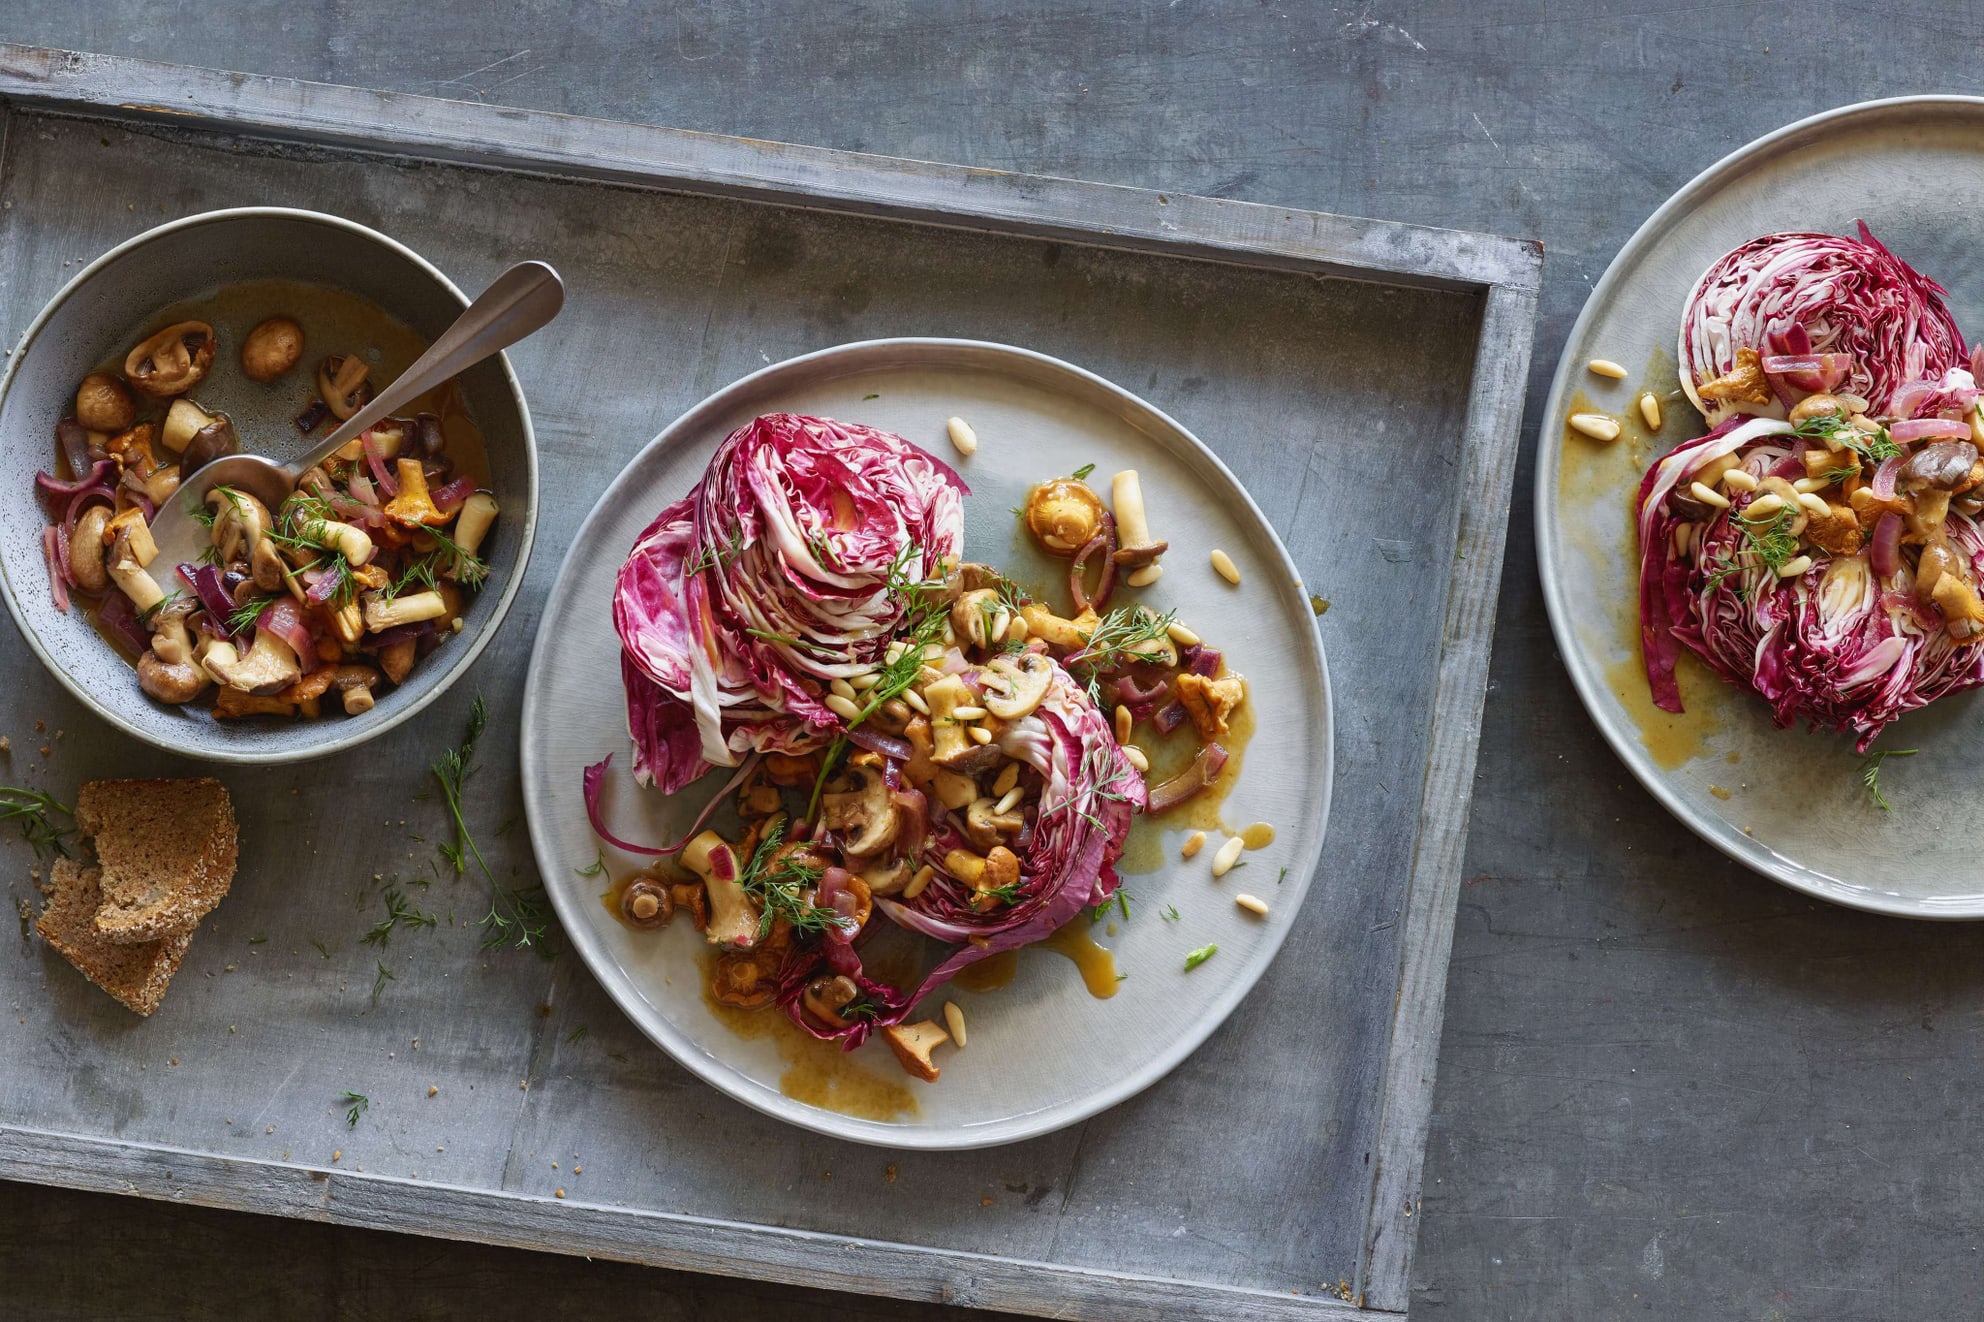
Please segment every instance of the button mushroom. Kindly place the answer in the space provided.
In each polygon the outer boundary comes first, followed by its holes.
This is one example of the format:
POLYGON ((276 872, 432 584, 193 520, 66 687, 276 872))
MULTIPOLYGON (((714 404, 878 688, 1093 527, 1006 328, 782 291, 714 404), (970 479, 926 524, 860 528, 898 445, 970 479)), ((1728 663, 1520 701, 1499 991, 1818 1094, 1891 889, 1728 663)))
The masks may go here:
POLYGON ((716 832, 705 830, 685 845, 681 857, 682 864, 702 879, 711 905, 711 914, 705 935, 708 943, 746 949, 757 944, 761 918, 756 906, 740 884, 742 871, 735 852, 716 832))
POLYGON ((777 993, 778 985, 777 974, 785 956, 781 953, 746 951, 732 951, 719 957, 712 972, 711 994, 720 1003, 742 1009, 757 1009, 771 1004, 777 993))
POLYGON ((187 443, 181 457, 182 473, 189 474, 218 458, 239 451, 239 441, 230 419, 223 415, 214 415, 207 423, 194 433, 187 443))
POLYGON ((144 393, 163 398, 181 394, 198 384, 206 375, 216 351, 213 328, 205 322, 187 321, 170 326, 156 333, 131 350, 124 363, 124 375, 131 384, 144 393))
POLYGON ((999 591, 993 588, 981 588, 962 592, 952 605, 951 612, 952 627, 957 637, 980 649, 993 646, 1004 637, 1011 618, 999 591))
POLYGON ((325 358, 320 365, 317 379, 320 396, 333 415, 341 421, 349 419, 367 402, 371 394, 365 383, 369 370, 363 359, 356 355, 333 355, 325 358))
POLYGON ((920 1021, 913 1024, 886 1025, 881 1031, 881 1035, 905 1071, 927 1082, 936 1082, 940 1076, 940 1068, 934 1063, 932 1056, 935 1048, 951 1041, 948 1032, 933 1021, 920 1021))
POLYGON ((130 554, 140 568, 148 567, 156 557, 157 549, 142 510, 133 506, 110 518, 103 535, 113 543, 120 538, 128 538, 130 554))
POLYGON ((1042 702, 1053 677, 1054 667, 1047 657, 1036 651, 1026 651, 1015 655, 998 657, 991 662, 982 681, 985 688, 984 706, 993 715, 1005 721, 1014 721, 1030 715, 1042 702))
POLYGON ((859 988, 852 978, 842 975, 824 975, 809 982, 804 989, 801 999, 803 1009, 817 1020, 836 1029, 849 1027, 850 1020, 839 1013, 859 996, 859 988))
POLYGON ((381 671, 389 681, 396 685, 403 683, 410 671, 415 658, 416 642, 409 638, 379 649, 377 653, 381 671))
POLYGON ((160 430, 160 441, 166 449, 175 454, 183 452, 196 433, 215 421, 215 416, 208 413, 199 405, 189 399, 179 398, 171 402, 160 430))
POLYGON ((208 675, 189 659, 176 663, 165 662, 154 650, 146 650, 139 659, 136 670, 141 691, 159 701, 174 705, 184 704, 198 697, 208 684, 208 675))
POLYGON ((109 507, 94 503, 81 514, 69 538, 68 560, 70 572, 78 586, 89 592, 103 592, 108 585, 105 563, 105 530, 111 518, 109 507))
POLYGON ((256 326, 243 341, 240 358, 243 371, 251 380, 268 384, 292 369, 300 360, 304 347, 303 331, 298 323, 287 317, 278 316, 267 319, 256 326))
POLYGON ((655 930, 667 925, 673 916, 675 904, 669 887, 651 877, 641 876, 631 880, 622 892, 619 907, 619 915, 626 924, 640 930, 655 930))
POLYGON ((135 403, 129 391, 122 382, 107 374, 93 373, 82 381, 75 398, 75 418, 88 431, 104 433, 118 433, 130 428, 136 420, 135 403))
POLYGON ((890 790, 878 768, 872 765, 852 766, 841 790, 822 795, 823 822, 839 836, 843 853, 853 859, 877 856, 896 839, 898 818, 890 790))
POLYGON ((1979 459, 1978 450, 1967 440, 1939 440, 1921 448, 1904 464, 1899 473, 1899 485, 1910 490, 1929 488, 1952 492, 1967 480, 1973 466, 1979 459))
POLYGON ((1085 482, 1074 478, 1061 478, 1036 485, 1029 494, 1025 508, 1025 520, 1029 531, 1042 547, 1056 555, 1069 556, 1077 552, 1101 530, 1104 507, 1100 498, 1085 482))
POLYGON ((239 691, 259 696, 280 693, 300 679, 301 669, 298 657, 292 648, 278 636, 265 629, 257 628, 253 644, 245 655, 230 644, 219 643, 203 657, 205 667, 219 682, 239 691))
POLYGON ((893 896, 901 893, 907 885, 914 870, 914 865, 909 858, 899 858, 886 862, 872 862, 862 869, 859 874, 868 887, 872 896, 893 896))

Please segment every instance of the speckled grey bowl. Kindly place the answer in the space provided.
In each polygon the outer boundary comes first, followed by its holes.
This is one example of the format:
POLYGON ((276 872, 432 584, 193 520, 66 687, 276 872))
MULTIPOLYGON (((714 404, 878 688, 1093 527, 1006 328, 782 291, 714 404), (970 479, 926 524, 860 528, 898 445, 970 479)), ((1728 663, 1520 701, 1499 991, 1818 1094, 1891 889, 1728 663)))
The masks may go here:
MULTIPOLYGON (((316 721, 215 722, 205 711, 158 704, 140 691, 133 670, 99 637, 79 609, 59 613, 52 602, 39 538, 47 520, 34 494, 34 473, 54 467, 54 426, 69 410, 78 381, 107 357, 123 353, 160 310, 245 281, 279 279, 334 286, 366 298, 431 341, 469 302, 447 277, 408 248, 368 228, 331 215, 283 208, 246 208, 200 214, 136 235, 87 266, 49 302, 22 337, 0 383, 0 589, 14 620, 39 657, 70 691, 114 726, 160 747, 189 756, 232 763, 277 763, 310 759, 346 750, 404 722, 444 692, 492 639, 522 583, 533 539, 539 493, 534 438, 522 391, 505 357, 489 359, 460 378, 462 395, 485 440, 493 488, 503 512, 485 545, 491 579, 470 605, 461 633, 416 665, 405 684, 383 695, 373 710, 356 718, 334 713, 316 721)), ((307 443, 282 417, 299 407, 294 399, 252 398, 238 368, 238 344, 223 342, 200 402, 227 410, 241 426, 245 444, 285 459, 307 443)))

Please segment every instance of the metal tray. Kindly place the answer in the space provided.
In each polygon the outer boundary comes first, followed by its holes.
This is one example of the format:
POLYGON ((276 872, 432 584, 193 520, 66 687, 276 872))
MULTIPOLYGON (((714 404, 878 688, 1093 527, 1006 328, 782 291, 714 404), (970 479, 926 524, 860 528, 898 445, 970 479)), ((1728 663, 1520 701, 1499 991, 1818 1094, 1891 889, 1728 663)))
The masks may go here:
MULTIPOLYGON (((0 333, 14 338, 79 262, 159 220, 221 206, 275 202, 343 213, 399 237, 471 287, 522 255, 558 264, 572 291, 566 316, 512 356, 533 408, 545 476, 537 560, 506 629, 444 703, 364 749, 307 767, 227 772, 245 834, 235 894, 205 923, 161 1012, 139 1023, 30 940, 0 962, 0 1176, 803 1284, 1073 1318, 1312 1318, 1369 1308, 1401 1314, 1541 256, 1536 244, 1233 202, 878 158, 86 55, 0 47, 0 333), (1208 440, 1254 495, 1320 600, 1338 718, 1336 792, 1317 890, 1276 962, 1230 1022, 1161 1084, 1076 1128, 1008 1148, 892 1154, 799 1132, 729 1101, 645 1043, 575 957, 479 950, 484 896, 470 879, 414 889, 439 925, 363 946, 386 880, 425 875, 444 824, 423 768, 454 741, 478 689, 494 713, 467 813, 493 868, 525 886, 535 880, 515 772, 518 699, 537 613, 576 523, 616 471, 672 416, 752 368, 837 342, 893 335, 946 335, 1024 344, 1120 380, 1208 440), (371 1098, 350 1127, 341 1090, 371 1098)), ((67 792, 94 775, 192 772, 90 722, 10 633, 0 638, 2 777, 67 792)), ((13 899, 30 897, 26 847, 11 844, 13 899)))

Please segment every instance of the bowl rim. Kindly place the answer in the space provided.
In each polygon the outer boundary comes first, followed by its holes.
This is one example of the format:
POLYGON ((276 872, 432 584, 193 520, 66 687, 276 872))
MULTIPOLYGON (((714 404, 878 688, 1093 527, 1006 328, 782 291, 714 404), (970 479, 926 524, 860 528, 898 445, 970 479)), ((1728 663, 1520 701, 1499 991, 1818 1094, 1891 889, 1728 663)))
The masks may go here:
MULTIPOLYGON (((141 726, 95 696, 52 657, 28 617, 4 562, 0 562, 0 594, 18 631, 46 669, 77 700, 115 728, 163 751, 199 760, 234 765, 276 765, 313 760, 347 751, 399 726, 427 708, 474 664, 504 621, 526 577, 534 545, 539 499, 539 483, 536 440, 528 403, 507 352, 494 355, 517 407, 524 445, 524 507, 516 565, 497 598, 489 616, 450 658, 448 671, 390 716, 350 729, 357 722, 338 721, 330 725, 332 737, 294 747, 237 751, 180 744, 141 726)), ((19 370, 48 321, 103 269, 156 239, 188 229, 249 219, 280 219, 340 229, 375 243, 413 264, 465 309, 471 301, 447 274, 410 247, 366 225, 330 213, 280 206, 251 206, 205 211, 152 227, 115 245, 84 266, 49 299, 17 340, 0 379, 0 408, 4 408, 19 370)))

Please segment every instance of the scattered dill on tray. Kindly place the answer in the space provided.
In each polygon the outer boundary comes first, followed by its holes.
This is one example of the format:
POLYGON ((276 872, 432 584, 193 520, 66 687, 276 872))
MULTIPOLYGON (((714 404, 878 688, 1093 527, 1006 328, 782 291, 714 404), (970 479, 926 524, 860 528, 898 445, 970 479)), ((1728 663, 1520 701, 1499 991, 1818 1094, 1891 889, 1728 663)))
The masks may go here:
POLYGON ((1914 756, 1920 749, 1884 750, 1870 753, 1860 764, 1859 776, 1877 806, 1883 811, 1890 811, 1891 807, 1881 788, 1879 778, 1882 765, 1887 758, 1914 756))
POLYGON ((17 820, 22 838, 28 842, 39 860, 55 856, 72 857, 65 839, 72 832, 54 825, 50 812, 72 817, 72 810, 43 791, 0 785, 0 821, 17 820))
POLYGON ((385 947, 389 944, 393 933, 398 928, 433 928, 437 921, 434 915, 421 911, 411 904, 396 885, 387 885, 383 893, 386 915, 371 927, 362 939, 363 944, 385 947))
POLYGON ((550 915, 541 887, 523 890, 502 883, 488 864, 467 825, 463 809, 464 794, 476 770, 474 760, 475 749, 488 724, 486 700, 478 694, 471 708, 461 743, 429 765, 451 820, 454 840, 441 842, 438 850, 459 876, 465 873, 467 861, 472 858, 490 888, 490 908, 476 924, 487 929, 482 948, 493 949, 507 945, 533 949, 547 959, 554 955, 548 939, 550 915))
POLYGON ((345 1118, 348 1128, 355 1128, 360 1117, 370 1108, 369 1096, 346 1089, 339 1093, 340 1104, 346 1106, 345 1118))

